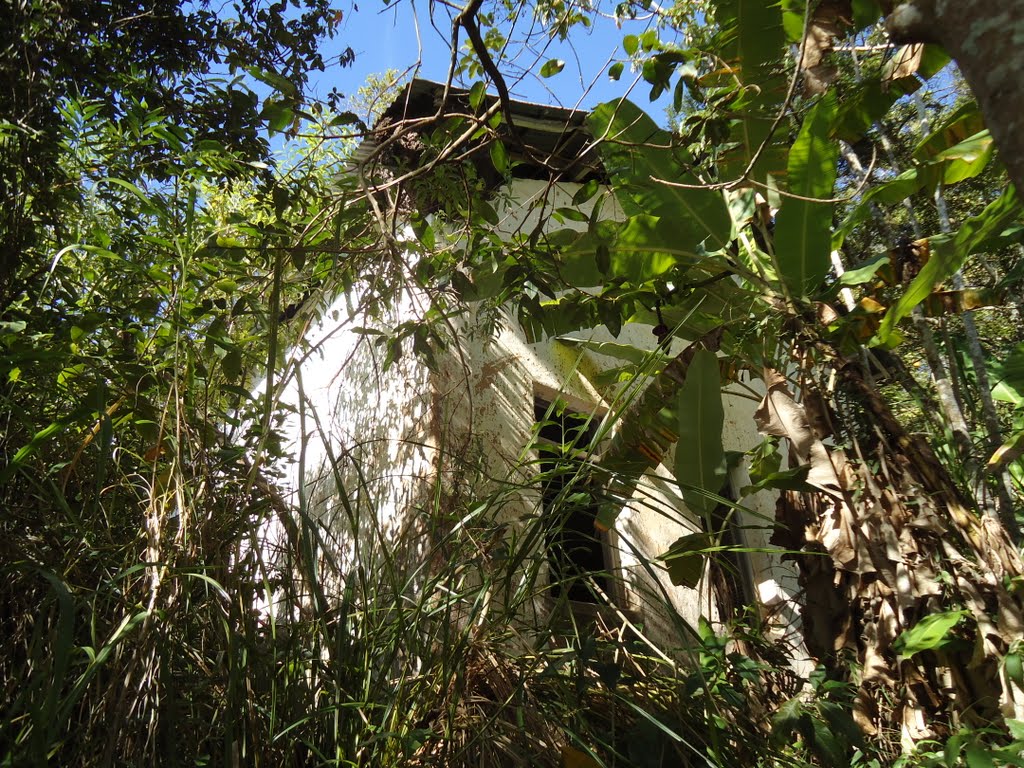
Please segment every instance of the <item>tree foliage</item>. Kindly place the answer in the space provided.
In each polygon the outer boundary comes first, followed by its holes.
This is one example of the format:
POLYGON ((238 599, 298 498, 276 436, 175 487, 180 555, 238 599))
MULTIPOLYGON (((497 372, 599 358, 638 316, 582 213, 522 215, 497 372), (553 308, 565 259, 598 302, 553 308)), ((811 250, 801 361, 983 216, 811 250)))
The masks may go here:
POLYGON ((1024 371, 1019 304, 1021 205, 1004 167, 1006 133, 963 87, 942 96, 950 56, 970 53, 946 34, 894 48, 885 36, 881 3, 720 0, 647 10, 623 2, 613 12, 622 22, 647 13, 650 28, 625 35, 606 72, 624 91, 584 119, 604 175, 572 188, 572 206, 541 208, 545 226, 505 234, 487 194, 531 153, 516 134, 509 84, 518 75, 567 78, 566 64, 535 47, 574 36, 596 19, 593 9, 560 2, 437 5, 433 21, 452 30, 454 76, 467 85, 428 119, 389 114, 370 156, 352 162, 354 139, 367 125, 337 103, 307 104, 303 90, 341 16, 323 0, 268 4, 245 0, 228 16, 193 4, 8 2, 12 23, 0 31, 0 331, 2 595, 3 764, 80 763, 452 764, 525 755, 564 765, 657 764, 651 754, 713 763, 973 764, 1020 761, 1021 625, 1018 513, 1024 480, 1024 371), (679 629, 694 664, 673 675, 636 645, 579 635, 571 649, 508 661, 493 654, 511 613, 488 615, 484 587, 465 576, 494 567, 482 540, 529 558, 486 513, 520 488, 506 487, 456 515, 437 503, 438 534, 422 599, 410 602, 410 574, 340 572, 321 527, 286 508, 273 484, 283 418, 275 397, 293 371, 286 353, 327 296, 361 296, 358 317, 380 313, 410 285, 431 300, 423 319, 376 335, 386 366, 411 353, 433 363, 466 308, 494 325, 510 311, 533 336, 563 337, 604 324, 615 337, 630 323, 653 328, 652 351, 605 344, 624 363, 614 387, 645 386, 617 415, 620 429, 596 468, 606 494, 598 525, 612 526, 623 491, 674 448, 677 479, 706 528, 661 554, 673 579, 686 584, 724 562, 718 495, 727 458, 721 446, 722 388, 742 383, 764 397, 756 418, 765 440, 746 451, 751 487, 779 490, 776 542, 801 572, 804 641, 819 669, 798 682, 752 622, 679 629), (292 608, 291 621, 262 623, 252 606, 277 598, 292 608), (268 519, 285 526, 284 561, 266 556, 268 519), (456 631, 452 605, 430 594, 463 595, 471 617, 456 631), (458 161, 483 148, 490 168, 458 161), (673 336, 689 343, 680 355, 667 354, 673 336), (670 102, 671 129, 656 115, 670 102))

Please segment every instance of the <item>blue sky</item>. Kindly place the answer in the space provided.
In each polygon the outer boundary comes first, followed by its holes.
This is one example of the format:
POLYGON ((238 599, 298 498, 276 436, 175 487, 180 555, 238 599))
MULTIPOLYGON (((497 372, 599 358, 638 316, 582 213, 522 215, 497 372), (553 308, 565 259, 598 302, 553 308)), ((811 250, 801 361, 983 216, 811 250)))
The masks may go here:
MULTIPOLYGON (((353 66, 343 69, 336 65, 328 67, 326 73, 311 73, 313 94, 323 99, 333 86, 346 95, 353 94, 369 74, 382 72, 390 68, 404 71, 420 62, 418 76, 439 81, 446 79, 451 54, 449 44, 450 26, 448 11, 438 3, 438 28, 431 25, 428 3, 403 0, 385 6, 381 0, 367 0, 358 4, 358 11, 352 5, 344 8, 344 19, 334 40, 326 42, 325 55, 335 57, 349 45, 357 53, 353 66)), ((611 18, 599 17, 591 29, 576 27, 570 34, 571 45, 555 42, 544 48, 520 48, 509 66, 499 65, 503 71, 519 68, 521 73, 511 75, 507 82, 514 97, 534 102, 589 109, 597 104, 626 94, 636 77, 627 68, 619 82, 610 81, 606 73, 612 61, 625 59, 620 40, 626 33, 639 34, 649 27, 649 21, 626 21, 620 30, 611 18), (562 59, 566 67, 558 74, 549 78, 539 77, 540 67, 550 59, 562 59)), ((648 88, 642 83, 631 97, 644 104, 648 88)), ((522 30, 533 20, 527 19, 509 34, 509 38, 522 38, 522 30)), ((460 36, 460 46, 466 42, 464 31, 460 36)))

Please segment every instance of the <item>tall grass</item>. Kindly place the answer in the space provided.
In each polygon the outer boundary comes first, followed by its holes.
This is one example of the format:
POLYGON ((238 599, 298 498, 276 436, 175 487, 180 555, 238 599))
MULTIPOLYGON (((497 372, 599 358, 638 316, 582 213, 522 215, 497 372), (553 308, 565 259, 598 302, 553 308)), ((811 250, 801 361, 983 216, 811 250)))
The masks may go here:
MULTIPOLYGON (((453 455, 447 480, 421 490, 421 505, 405 526, 378 541, 373 560, 359 561, 338 556, 338 530, 308 506, 292 510, 240 450, 228 450, 211 436, 181 425, 155 462, 109 437, 100 437, 63 476, 57 464, 20 472, 4 487, 2 621, 0 765, 176 766, 599 765, 615 766, 768 764, 773 758, 765 740, 769 682, 793 693, 795 681, 756 661, 758 632, 745 631, 746 657, 708 627, 696 628, 685 649, 655 646, 640 623, 608 613, 573 621, 552 608, 541 543, 550 522, 536 513, 510 527, 501 510, 551 479, 533 467, 510 478, 483 478, 480 466, 453 455), (281 526, 276 540, 267 536, 268 527, 281 526)), ((349 525, 378 532, 374 499, 354 488, 371 468, 335 469, 349 525)))

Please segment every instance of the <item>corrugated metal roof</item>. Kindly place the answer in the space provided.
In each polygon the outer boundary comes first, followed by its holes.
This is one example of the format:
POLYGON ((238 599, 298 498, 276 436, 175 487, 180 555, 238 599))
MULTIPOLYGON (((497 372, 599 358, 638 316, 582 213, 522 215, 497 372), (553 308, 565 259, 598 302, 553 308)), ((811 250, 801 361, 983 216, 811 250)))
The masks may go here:
MULTIPOLYGON (((512 175, 519 178, 557 179, 578 182, 604 175, 597 153, 590 151, 592 140, 584 125, 587 112, 514 100, 510 103, 513 122, 511 126, 504 123, 497 129, 514 164, 512 175)), ((417 78, 406 85, 380 117, 371 134, 360 144, 352 158, 352 166, 365 165, 379 154, 382 145, 397 126, 411 120, 424 120, 435 115, 473 114, 468 98, 468 90, 449 88, 444 110, 440 109, 445 98, 445 84, 417 78)), ((483 178, 498 182, 499 176, 491 163, 486 144, 478 141, 467 146, 468 160, 474 164, 483 178)), ((490 107, 497 99, 489 94, 484 103, 490 107)), ((386 167, 388 159, 381 157, 381 163, 386 167)))

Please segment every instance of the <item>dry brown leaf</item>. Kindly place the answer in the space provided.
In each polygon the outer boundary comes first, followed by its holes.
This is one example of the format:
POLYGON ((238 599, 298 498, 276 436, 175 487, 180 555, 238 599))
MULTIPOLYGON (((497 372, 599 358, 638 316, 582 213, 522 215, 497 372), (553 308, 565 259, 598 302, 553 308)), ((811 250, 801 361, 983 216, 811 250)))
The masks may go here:
POLYGON ((804 406, 796 402, 786 384, 784 377, 776 371, 766 369, 764 377, 769 389, 753 417, 760 433, 789 439, 793 451, 801 463, 812 465, 806 482, 833 494, 841 490, 840 482, 827 450, 822 442, 817 439, 810 425, 804 406))
POLYGON ((887 88, 890 83, 915 74, 920 66, 924 48, 924 44, 917 43, 901 47, 887 65, 882 80, 883 88, 887 88))
POLYGON ((833 51, 833 40, 844 37, 851 24, 852 13, 850 0, 822 0, 815 8, 812 18, 808 20, 807 29, 803 42, 801 54, 804 73, 804 90, 806 95, 816 95, 824 92, 835 79, 837 68, 828 62, 828 55, 833 51))

